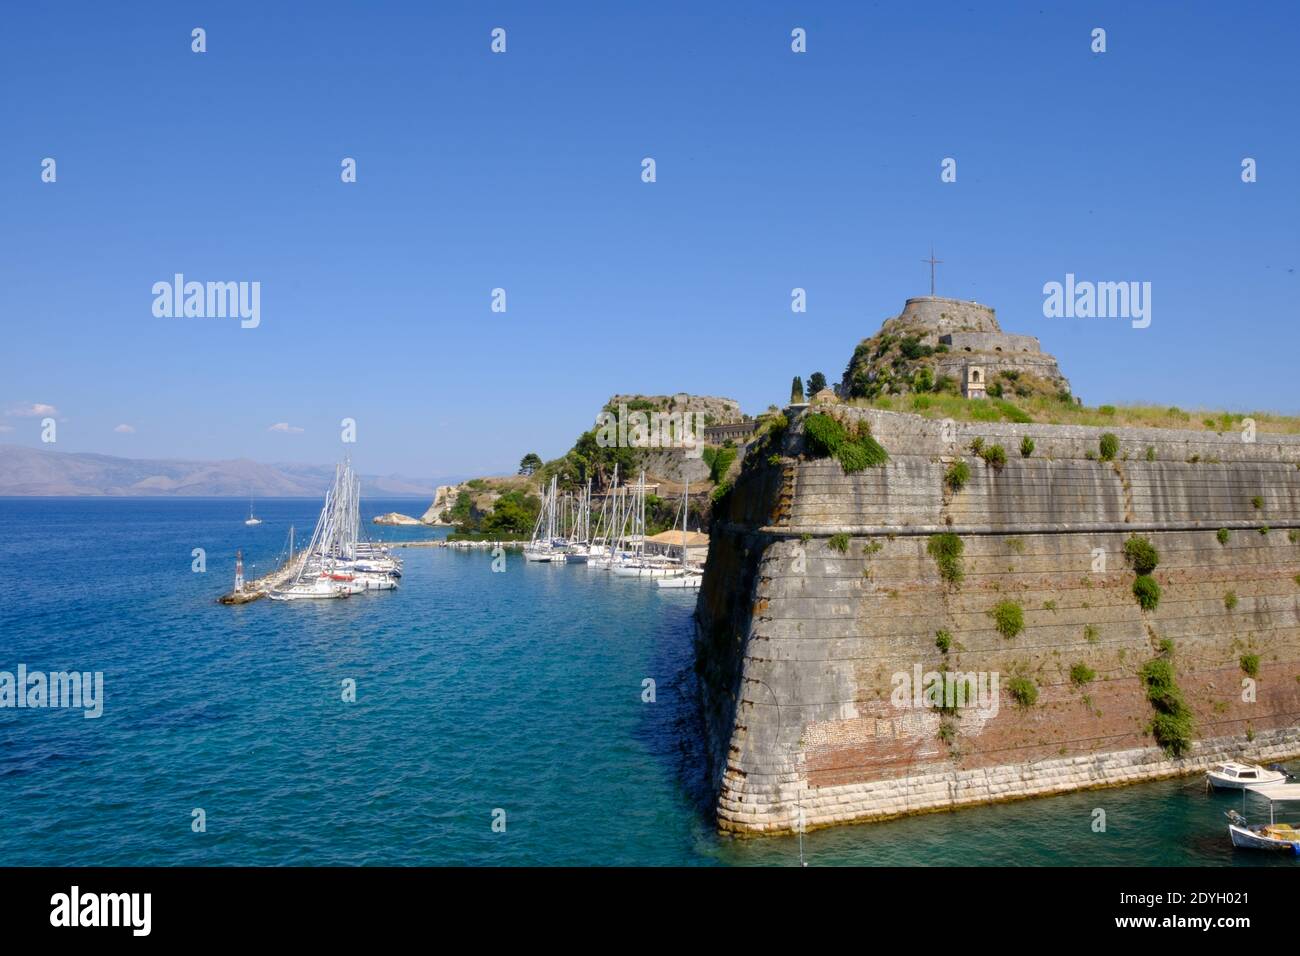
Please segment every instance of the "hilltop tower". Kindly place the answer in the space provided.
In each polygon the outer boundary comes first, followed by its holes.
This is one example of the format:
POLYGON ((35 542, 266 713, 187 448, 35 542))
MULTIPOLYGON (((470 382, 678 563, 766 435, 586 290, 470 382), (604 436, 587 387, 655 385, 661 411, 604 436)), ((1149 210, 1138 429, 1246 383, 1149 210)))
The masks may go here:
POLYGON ((1003 332, 993 308, 979 303, 935 296, 908 298, 901 313, 884 321, 878 332, 858 345, 842 379, 840 393, 848 397, 870 397, 916 391, 913 380, 920 368, 929 368, 932 380, 970 397, 1008 393, 1014 395, 1069 393, 1070 386, 1053 355, 1043 352, 1037 337, 1003 332), (979 382, 972 381, 975 370, 979 371, 979 382))

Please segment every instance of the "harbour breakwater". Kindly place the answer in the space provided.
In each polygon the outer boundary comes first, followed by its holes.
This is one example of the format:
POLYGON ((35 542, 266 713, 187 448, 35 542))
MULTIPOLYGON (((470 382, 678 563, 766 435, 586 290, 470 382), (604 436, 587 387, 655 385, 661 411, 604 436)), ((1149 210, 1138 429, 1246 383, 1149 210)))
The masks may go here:
POLYGON ((847 474, 834 458, 810 459, 804 429, 810 410, 793 407, 779 448, 746 467, 715 518, 707 567, 696 612, 696 669, 700 679, 719 827, 740 833, 771 833, 904 815, 1185 774, 1227 757, 1263 762, 1300 753, 1300 437, 1117 428, 1114 459, 1099 450, 1105 429, 1077 426, 941 422, 911 415, 833 405, 825 410, 849 426, 865 425, 890 456, 884 465, 847 474), (895 678, 920 664, 925 671, 1001 674, 1001 701, 995 712, 898 705, 895 678), (1141 606, 1125 544, 1142 537, 1157 556, 1158 603, 1141 606), (1154 736, 1155 721, 1175 698, 1193 728, 1186 747, 1163 747, 1154 736), (1151 661, 1164 661, 1177 681, 1172 696, 1156 693, 1151 661), (972 443, 1005 447, 1005 464, 987 464, 971 451, 972 443), (948 478, 959 458, 970 472, 964 485, 948 478))
POLYGON ((251 603, 269 595, 272 590, 285 586, 297 576, 307 556, 304 552, 282 562, 272 571, 258 578, 247 581, 242 588, 237 588, 220 596, 216 601, 221 604, 232 605, 251 603))

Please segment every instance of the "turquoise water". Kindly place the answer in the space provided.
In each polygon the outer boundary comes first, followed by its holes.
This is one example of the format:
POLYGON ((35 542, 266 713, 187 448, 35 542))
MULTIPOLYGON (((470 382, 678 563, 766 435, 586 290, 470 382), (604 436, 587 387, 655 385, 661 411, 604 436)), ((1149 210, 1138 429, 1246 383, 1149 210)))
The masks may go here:
MULTIPOLYGON (((405 548, 402 589, 335 602, 218 606, 213 599, 230 587, 235 549, 243 547, 250 577, 271 568, 291 523, 308 531, 319 502, 283 499, 259 503, 260 528, 245 528, 246 503, 229 500, 0 499, 0 669, 104 671, 104 714, 93 721, 72 710, 0 710, 0 865, 345 864, 618 864, 633 865, 796 864, 797 839, 720 839, 708 821, 701 740, 695 716, 690 637, 694 595, 660 590, 578 566, 534 565, 511 553, 505 573, 492 573, 489 553, 405 548), (190 570, 195 547, 207 549, 207 573, 190 570), (642 680, 656 680, 656 703, 642 703, 642 680), (190 830, 195 807, 206 811, 206 833, 190 830), (341 700, 346 678, 357 681, 357 702, 341 700), (496 809, 505 810, 505 833, 491 828, 496 809)), ((1231 849, 1221 810, 1240 806, 1240 798, 1206 796, 1199 780, 1187 779, 811 833, 803 841, 809 864, 1298 865, 1294 859, 1231 849), (1092 832, 1093 808, 1106 810, 1106 833, 1092 832)), ((364 515, 415 508, 413 502, 370 500, 364 515)), ((431 537, 426 529, 382 529, 375 534, 390 539, 431 537)))

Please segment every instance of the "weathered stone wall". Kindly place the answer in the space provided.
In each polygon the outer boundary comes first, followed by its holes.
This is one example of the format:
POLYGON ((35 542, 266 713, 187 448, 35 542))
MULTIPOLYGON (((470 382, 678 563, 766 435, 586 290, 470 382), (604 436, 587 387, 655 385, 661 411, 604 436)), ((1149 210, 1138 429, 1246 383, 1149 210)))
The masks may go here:
MULTIPOLYGON (((865 417, 892 458, 885 467, 845 476, 836 461, 787 461, 745 471, 715 526, 710 560, 700 598, 698 654, 722 828, 750 832, 789 831, 802 815, 809 827, 1189 773, 1215 760, 1243 756, 1257 762, 1300 754, 1300 532, 1300 438, 1262 435, 1247 444, 1239 436, 1120 428, 1120 461, 1091 461, 1103 428, 943 423, 887 412, 837 409, 837 414, 865 417), (1000 674, 997 714, 960 710, 944 740, 938 711, 893 704, 894 674, 939 670, 945 663, 954 671, 1000 674), (1137 674, 1142 664, 1159 654, 1162 639, 1172 641, 1178 683, 1195 716, 1197 742, 1188 756, 1171 760, 1147 731, 1153 714, 1137 674), (1134 532, 1147 537, 1159 552, 1160 604, 1152 613, 1136 604, 1122 543, 1134 532), (1006 445, 1008 463, 998 471, 965 451, 972 479, 959 493, 944 488, 943 472, 975 436, 1006 445), (944 530, 962 536, 964 576, 959 586, 946 585, 926 547, 931 535, 944 530), (1015 600, 1024 610, 1025 630, 1011 639, 996 631, 990 610, 1001 600, 1015 600), (1035 705, 1021 709, 1006 693, 1012 675, 1030 677, 1040 692, 1035 705), (1259 656, 1256 697, 1243 701, 1243 654, 1259 656), (1076 687, 1068 676, 1075 663, 1093 669, 1096 680, 1076 687), (945 657, 935 645, 936 631, 950 632, 954 645, 945 657), (1019 456, 1020 437, 1029 434, 1037 444, 1031 458, 1019 456)), ((785 450, 799 451, 799 417, 795 417, 785 450)))
POLYGON ((941 336, 940 343, 949 345, 954 351, 976 351, 1030 353, 1039 353, 1041 349, 1039 340, 1034 336, 1003 333, 976 332, 968 333, 959 332, 941 336))
POLYGON ((1024 353, 1020 352, 982 353, 956 351, 943 354, 936 354, 932 359, 936 376, 949 375, 959 382, 964 380, 964 369, 970 363, 984 368, 987 381, 992 382, 1000 371, 1013 371, 1032 374, 1055 383, 1060 389, 1069 390, 1070 385, 1063 375, 1055 358, 1045 353, 1024 353))
POLYGON ((908 299, 898 318, 904 324, 920 323, 928 327, 936 338, 930 344, 937 344, 937 336, 960 332, 1000 332, 993 308, 974 302, 942 297, 916 297, 908 299))

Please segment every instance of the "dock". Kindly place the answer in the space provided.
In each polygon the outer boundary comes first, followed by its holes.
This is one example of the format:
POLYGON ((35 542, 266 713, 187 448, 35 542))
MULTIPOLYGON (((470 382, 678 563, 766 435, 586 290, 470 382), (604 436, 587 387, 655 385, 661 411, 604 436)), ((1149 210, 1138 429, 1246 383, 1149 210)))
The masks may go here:
POLYGON ((272 590, 285 584, 298 574, 307 556, 305 550, 266 575, 244 583, 243 587, 222 595, 217 599, 218 603, 228 605, 239 605, 253 602, 267 596, 272 590))

